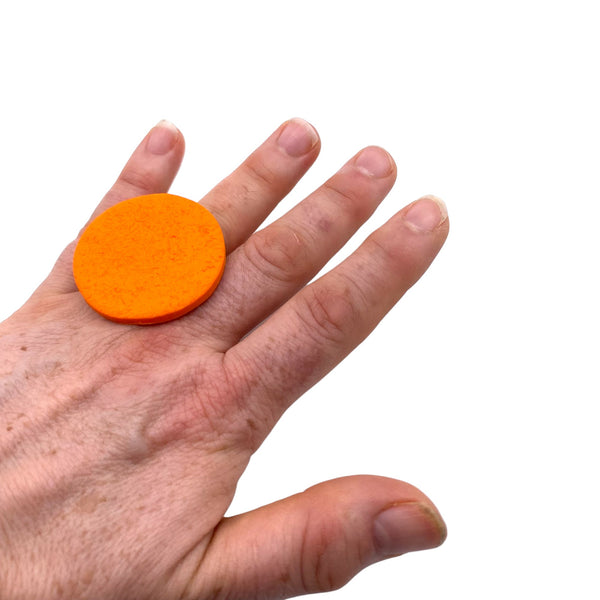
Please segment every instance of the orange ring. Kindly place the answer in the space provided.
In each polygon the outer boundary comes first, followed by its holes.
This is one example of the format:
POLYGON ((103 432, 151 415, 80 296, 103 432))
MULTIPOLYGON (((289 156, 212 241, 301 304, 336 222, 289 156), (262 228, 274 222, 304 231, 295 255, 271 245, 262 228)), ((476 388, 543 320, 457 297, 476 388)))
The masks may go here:
POLYGON ((91 222, 82 235, 75 250, 73 261, 73 273, 77 287, 88 304, 106 318, 120 323, 151 324, 166 322, 188 313, 210 297, 220 281, 225 265, 225 243, 219 224, 208 210, 191 200, 171 194, 154 194, 128 199, 108 209, 91 222))

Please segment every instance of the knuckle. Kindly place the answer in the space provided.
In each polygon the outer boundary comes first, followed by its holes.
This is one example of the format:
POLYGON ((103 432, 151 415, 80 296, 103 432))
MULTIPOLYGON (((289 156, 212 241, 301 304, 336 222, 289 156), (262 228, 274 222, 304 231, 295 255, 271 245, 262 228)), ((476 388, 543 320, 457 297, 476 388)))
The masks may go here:
POLYGON ((307 259, 307 242, 292 228, 273 224, 250 238, 244 246, 245 255, 249 262, 260 272, 265 274, 270 278, 285 283, 290 283, 296 280, 299 274, 303 272, 307 259))
POLYGON ((307 523, 301 536, 301 547, 304 551, 300 555, 300 573, 302 586, 306 593, 331 592, 344 586, 361 567, 360 560, 356 554, 354 544, 344 536, 340 536, 340 525, 335 519, 325 524, 322 519, 317 518, 313 521, 318 525, 307 523))
POLYGON ((372 181, 351 170, 343 170, 322 185, 322 191, 329 201, 337 205, 339 209, 349 216, 355 222, 364 222, 372 213, 384 194, 372 181))
POLYGON ((161 189, 162 187, 158 177, 150 170, 132 165, 130 165, 121 172, 116 186, 130 188, 137 191, 150 193, 161 189))
POLYGON ((136 335, 137 331, 132 335, 123 335, 117 347, 113 348, 110 361, 115 372, 136 372, 154 369, 157 362, 169 359, 173 354, 178 345, 176 333, 168 329, 143 331, 143 335, 136 335))
POLYGON ((179 366, 173 368, 170 381, 158 388, 158 396, 177 400, 161 402, 147 421, 144 428, 144 437, 151 448, 159 448, 181 439, 200 440, 208 447, 215 449, 223 449, 232 443, 229 433, 229 424, 230 418, 226 409, 228 393, 228 383, 220 367, 209 360, 194 362, 188 365, 184 359, 179 366))
POLYGON ((355 212, 359 211, 362 206, 361 201, 363 197, 359 186, 344 185, 344 181, 335 178, 323 184, 323 188, 327 195, 337 202, 345 211, 355 212))
MULTIPOLYGON (((377 263, 380 267, 380 272, 395 273, 402 276, 402 280, 406 282, 411 281, 416 281, 422 271, 422 263, 420 250, 418 246, 401 239, 399 240, 380 229, 372 233, 365 241, 364 245, 365 253, 372 257, 373 264, 377 263)), ((371 276, 375 278, 375 273, 372 272, 371 276)))
POLYGON ((342 343, 346 340, 349 328, 357 318, 357 310, 354 304, 348 284, 340 284, 334 288, 316 285, 307 287, 302 297, 303 301, 299 309, 300 316, 314 336, 320 340, 336 344, 342 343))
POLYGON ((397 260, 403 257, 404 253, 394 245, 387 243, 385 238, 380 230, 377 230, 370 235, 365 242, 368 247, 369 253, 372 255, 381 257, 386 264, 389 263, 393 264, 399 261, 397 260))
POLYGON ((270 188, 277 180, 275 173, 266 166, 262 161, 254 160, 248 160, 243 164, 243 168, 248 176, 257 184, 261 187, 266 187, 270 188))

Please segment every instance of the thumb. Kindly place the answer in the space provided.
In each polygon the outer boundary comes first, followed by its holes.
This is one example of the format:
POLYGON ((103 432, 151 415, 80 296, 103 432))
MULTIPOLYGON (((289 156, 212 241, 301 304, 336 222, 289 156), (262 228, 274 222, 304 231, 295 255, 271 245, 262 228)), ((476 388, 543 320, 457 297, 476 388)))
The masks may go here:
POLYGON ((430 500, 421 492, 409 484, 387 478, 371 476, 354 476, 329 481, 310 488, 304 492, 245 514, 223 520, 217 529, 194 581, 187 586, 191 597, 223 597, 242 600, 292 597, 303 594, 329 591, 341 587, 362 569, 372 563, 408 552, 436 547, 444 541, 446 534, 444 522, 430 500))

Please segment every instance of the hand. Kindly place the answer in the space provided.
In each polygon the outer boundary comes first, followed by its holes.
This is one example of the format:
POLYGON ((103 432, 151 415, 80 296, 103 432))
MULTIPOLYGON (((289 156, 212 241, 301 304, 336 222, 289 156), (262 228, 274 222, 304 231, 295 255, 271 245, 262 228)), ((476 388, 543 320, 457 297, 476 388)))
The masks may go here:
MULTIPOLYGON (((229 257, 222 283, 209 300, 187 316, 163 325, 140 327, 112 323, 95 313, 76 290, 70 270, 75 241, 65 249, 50 275, 21 309, 0 326, 0 595, 4 600, 127 599, 281 598, 337 588, 370 563, 392 556, 439 545, 446 535, 442 519, 430 501, 417 489, 399 481, 377 477, 350 477, 322 483, 302 493, 243 515, 223 518, 249 459, 287 407, 358 345, 429 265, 447 237, 448 224, 442 203, 428 196, 403 209, 334 270, 306 285, 369 216, 393 185, 397 170, 387 152, 372 146, 361 151, 325 184, 281 218, 259 232, 254 231, 315 160, 321 146, 315 130, 296 118, 282 126, 242 164, 201 201, 222 224, 229 257)), ((184 154, 183 136, 172 125, 161 121, 140 144, 95 214, 128 197, 168 190, 184 154)))

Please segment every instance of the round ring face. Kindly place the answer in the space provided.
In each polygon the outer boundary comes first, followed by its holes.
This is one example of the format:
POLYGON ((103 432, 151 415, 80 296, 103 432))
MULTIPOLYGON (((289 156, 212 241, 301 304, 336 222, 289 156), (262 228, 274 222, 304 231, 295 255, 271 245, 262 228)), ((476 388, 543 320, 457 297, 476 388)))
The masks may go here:
POLYGON ((171 194, 154 194, 128 199, 108 209, 91 222, 82 235, 74 252, 73 273, 77 287, 88 304, 107 319, 122 323, 145 324, 162 323, 179 317, 194 309, 207 299, 217 287, 225 266, 225 243, 219 224, 208 210, 191 200, 171 194))

